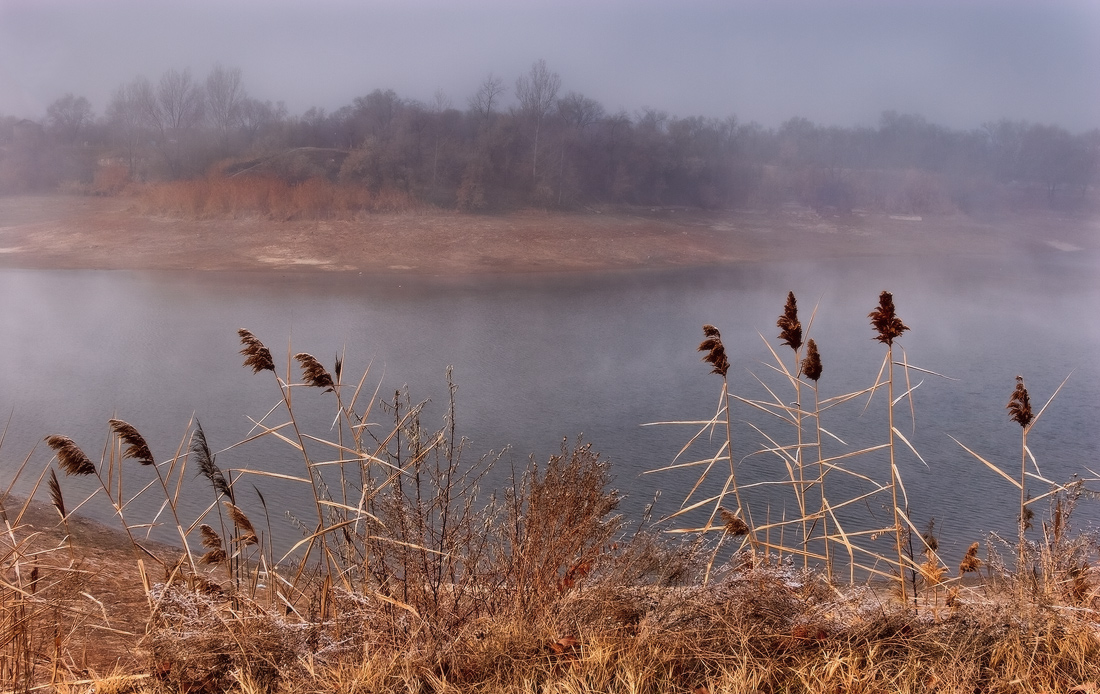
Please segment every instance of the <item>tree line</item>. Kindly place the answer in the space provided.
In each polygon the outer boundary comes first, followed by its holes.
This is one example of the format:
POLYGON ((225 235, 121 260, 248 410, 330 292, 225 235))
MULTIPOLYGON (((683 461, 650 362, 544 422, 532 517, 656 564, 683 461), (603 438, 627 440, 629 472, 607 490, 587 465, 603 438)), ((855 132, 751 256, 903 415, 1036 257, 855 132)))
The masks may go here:
POLYGON ((141 76, 117 88, 102 114, 97 115, 87 98, 67 93, 50 104, 42 123, 0 116, 0 192, 43 189, 66 185, 102 190, 132 182, 175 180, 246 170, 274 155, 281 155, 279 166, 253 169, 297 181, 323 177, 342 184, 399 190, 427 203, 466 210, 507 209, 532 205, 567 209, 602 204, 713 208, 750 207, 769 208, 791 202, 844 212, 858 207, 908 213, 967 212, 1029 197, 1042 205, 1072 205, 1100 180, 1100 128, 1076 135, 1059 126, 1004 119, 969 130, 952 130, 911 114, 883 112, 876 127, 826 127, 796 116, 775 129, 728 118, 678 117, 652 108, 633 113, 607 111, 599 101, 563 87, 560 77, 540 59, 511 84, 491 72, 461 106, 439 89, 428 103, 401 97, 391 89, 377 89, 330 113, 318 107, 292 116, 283 105, 249 97, 240 70, 217 65, 200 81, 187 70, 168 70, 155 82, 141 76))

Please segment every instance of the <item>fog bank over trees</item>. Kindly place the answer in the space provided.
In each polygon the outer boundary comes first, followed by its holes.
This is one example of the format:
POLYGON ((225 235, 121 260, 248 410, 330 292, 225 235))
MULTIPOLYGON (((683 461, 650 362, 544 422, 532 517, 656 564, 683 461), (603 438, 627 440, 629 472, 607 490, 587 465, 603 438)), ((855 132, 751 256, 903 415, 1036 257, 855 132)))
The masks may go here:
POLYGON ((240 68, 217 65, 203 76, 181 67, 118 85, 108 103, 98 108, 79 93, 60 94, 48 107, 42 122, 0 115, 0 193, 66 189, 113 194, 132 184, 213 176, 269 176, 299 184, 312 178, 377 191, 396 190, 428 204, 469 211, 503 210, 529 206, 570 210, 603 204, 768 209, 792 202, 842 213, 858 208, 908 214, 975 213, 1021 204, 1069 209, 1082 204, 1100 180, 1100 128, 1074 133, 1059 125, 1003 119, 966 130, 946 128, 915 114, 884 111, 875 126, 822 126, 796 115, 774 128, 739 119, 676 115, 649 108, 633 112, 607 110, 597 95, 575 92, 545 60, 536 60, 525 73, 509 78, 489 72, 470 95, 438 90, 427 103, 408 98, 391 89, 375 89, 330 112, 318 106, 292 115, 282 103, 252 98, 240 68))

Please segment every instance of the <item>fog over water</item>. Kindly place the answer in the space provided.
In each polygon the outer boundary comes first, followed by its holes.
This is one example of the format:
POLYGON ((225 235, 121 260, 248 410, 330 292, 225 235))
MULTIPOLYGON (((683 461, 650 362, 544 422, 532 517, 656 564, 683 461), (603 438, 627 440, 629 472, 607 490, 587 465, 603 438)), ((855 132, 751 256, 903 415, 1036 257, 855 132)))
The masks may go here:
MULTIPOLYGON (((451 124, 417 158, 391 159, 371 190, 413 188, 408 201, 452 210, 577 209, 597 203, 718 208, 796 204, 845 211, 874 202, 876 214, 947 215, 1041 209, 1055 215, 1088 215, 1095 190, 1100 98, 1100 4, 1091 0, 931 2, 694 1, 523 2, 212 0, 0 0, 0 107, 5 185, 20 193, 28 172, 48 172, 25 190, 56 190, 79 163, 87 185, 123 140, 145 149, 118 184, 202 175, 227 157, 198 125, 154 129, 125 107, 106 120, 108 103, 138 108, 120 86, 209 82, 207 75, 240 76, 243 95, 266 109, 270 138, 223 140, 242 161, 267 147, 383 151, 358 128, 376 106, 407 108, 390 130, 418 136, 421 123, 451 124), (583 139, 561 120, 555 137, 521 130, 520 82, 538 66, 561 78, 553 92, 607 126, 591 139, 608 160, 582 167, 583 139), (637 123, 634 153, 692 132, 724 134, 729 156, 716 167, 717 141, 702 139, 670 160, 611 157, 621 124, 637 123), (460 204, 458 190, 478 189, 484 162, 493 162, 498 198, 460 204), (66 94, 79 117, 70 133, 45 115, 66 94), (468 99, 492 86, 483 124, 468 99), (499 114, 499 142, 476 136, 499 114), (687 173, 709 170, 710 196, 687 173), (450 152, 449 179, 435 168, 450 152), (830 176, 848 167, 842 187, 830 176)), ((270 347, 282 372, 292 353, 309 351, 329 366, 343 353, 348 382, 370 367, 366 385, 387 399, 407 385, 412 401, 428 400, 426 424, 442 426, 449 364, 459 387, 457 421, 470 458, 504 450, 493 484, 533 456, 541 462, 581 436, 611 461, 627 518, 636 519, 659 491, 658 516, 674 512, 696 479, 691 469, 643 474, 671 463, 694 429, 643 423, 710 418, 722 387, 696 352, 704 322, 720 327, 731 357, 731 390, 743 398, 795 398, 770 366, 767 342, 783 357, 774 326, 789 290, 798 296, 802 319, 823 357, 822 398, 873 385, 884 355, 867 322, 881 290, 890 290, 909 331, 899 340, 906 361, 927 370, 910 373, 915 423, 899 402, 900 428, 922 454, 899 458, 915 523, 936 519, 948 562, 989 531, 1014 536, 1016 490, 950 440, 957 438, 1009 472, 1018 471, 1020 431, 1004 411, 1017 375, 1024 375, 1036 409, 1069 378, 1028 440, 1043 476, 1062 483, 1075 474, 1098 478, 1100 377, 1100 258, 1067 242, 1028 254, 744 264, 725 268, 451 279, 391 275, 0 270, 0 410, 11 414, 0 451, 0 474, 10 476, 28 455, 35 471, 51 460, 43 436, 65 433, 97 460, 114 416, 136 425, 160 460, 170 459, 199 419, 223 469, 253 468, 300 475, 301 460, 274 440, 235 447, 280 397, 271 377, 242 368, 237 329, 248 328, 270 347)), ((787 432, 743 402, 734 403, 734 452, 743 484, 782 478, 782 463, 761 449, 787 432)), ((844 442, 828 444, 833 454, 880 443, 887 432, 882 393, 829 411, 824 425, 844 442)), ((331 393, 294 390, 310 431, 327 436, 334 410, 331 393)), ((308 517, 312 500, 286 487, 256 479, 271 507, 308 517)), ((781 515, 794 508, 780 489, 757 486, 751 504, 781 515)), ((842 511, 852 524, 885 522, 882 500, 842 511)), ((883 459, 872 455, 851 462, 855 469, 882 480, 883 459)), ((211 501, 196 478, 186 511, 194 516, 211 501)), ((341 179, 367 188, 366 158, 341 179)), ((1094 500, 1079 510, 1081 524, 1100 520, 1094 500)), ((836 498, 860 493, 859 485, 837 481, 836 498)), ((280 521, 279 542, 291 544, 297 531, 280 521)), ((241 505, 254 512, 257 499, 247 486, 241 505)), ((86 481, 66 479, 73 501, 86 481)), ((135 515, 157 512, 138 501, 135 515)), ((85 510, 104 519, 103 503, 85 510)))
MULTIPOLYGON (((958 448, 950 434, 1012 473, 1019 460, 1019 428, 1004 411, 1017 374, 1025 376, 1036 411, 1069 374, 1070 378, 1028 440, 1044 475, 1060 482, 1093 469, 1100 447, 1095 410, 1100 388, 1097 258, 1079 253, 1049 253, 1025 257, 756 264, 709 270, 425 281, 338 275, 277 276, 6 270, 0 272, 0 345, 9 366, 0 377, 0 393, 12 419, 2 451, 5 475, 47 434, 69 434, 95 459, 107 438, 107 419, 116 415, 139 428, 161 461, 174 454, 194 413, 216 451, 239 441, 279 397, 272 378, 242 368, 236 329, 246 326, 271 348, 279 365, 288 351, 310 351, 331 369, 334 355, 344 352, 347 382, 371 365, 367 385, 387 397, 406 383, 414 401, 432 399, 424 421, 441 426, 448 364, 459 387, 457 422, 472 457, 511 446, 500 464, 502 474, 531 455, 542 461, 581 434, 611 461, 627 515, 635 519, 656 491, 663 492, 657 514, 674 512, 695 477, 686 471, 640 475, 669 463, 693 432, 689 427, 640 427, 647 422, 704 419, 712 415, 722 386, 695 352, 704 322, 720 327, 732 361, 731 388, 742 397, 766 398, 756 376, 782 393, 761 335, 786 359, 791 352, 773 339, 787 290, 797 293, 804 325, 818 306, 807 336, 817 340, 824 364, 822 398, 871 386, 884 357, 866 318, 882 289, 893 291, 898 314, 912 330, 899 340, 908 362, 951 378, 913 372, 915 430, 905 405, 898 406, 899 425, 928 463, 904 453, 899 460, 915 521, 935 518, 949 556, 990 530, 1013 535, 1015 489, 958 448)), ((790 436, 744 405, 734 403, 735 447, 742 482, 775 477, 782 469, 778 459, 754 453, 766 443, 750 422, 777 436, 790 436)), ((885 434, 884 402, 881 396, 831 410, 824 424, 852 448, 879 443, 885 434)), ((302 462, 283 446, 252 444, 219 454, 222 468, 254 467, 296 473, 302 462)), ((331 395, 313 389, 296 391, 295 402, 316 434, 325 435, 334 407, 331 395)), ((273 507, 309 513, 308 500, 266 480, 255 480, 273 507)), ((195 479, 194 511, 208 503, 206 484, 195 479)), ((855 466, 881 476, 883 461, 870 456, 855 466)), ((759 497, 756 508, 783 508, 782 496, 759 497)), ((852 512, 864 520, 883 511, 880 501, 852 512)), ((1100 514, 1091 501, 1077 520, 1096 522, 1100 514)), ((31 459, 44 464, 51 453, 39 444, 31 459)), ((248 486, 243 504, 256 504, 248 486)))

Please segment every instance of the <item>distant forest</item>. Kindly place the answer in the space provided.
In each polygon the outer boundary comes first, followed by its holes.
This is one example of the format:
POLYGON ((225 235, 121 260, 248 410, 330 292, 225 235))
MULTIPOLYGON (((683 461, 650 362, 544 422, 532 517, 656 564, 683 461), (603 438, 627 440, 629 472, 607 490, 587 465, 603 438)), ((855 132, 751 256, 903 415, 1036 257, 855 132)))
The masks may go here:
POLYGON ((1082 205, 1100 179, 1100 128, 1076 135, 1057 125, 1001 120, 970 130, 952 130, 915 115, 884 112, 875 128, 822 126, 796 116, 774 129, 730 118, 679 117, 657 110, 609 113, 596 99, 564 89, 559 77, 540 60, 513 82, 489 73, 475 93, 457 103, 441 91, 427 104, 379 88, 330 113, 315 107, 295 117, 282 104, 250 98, 238 69, 217 66, 202 80, 185 70, 169 70, 154 82, 142 76, 119 87, 101 115, 85 97, 66 93, 51 104, 42 123, 0 115, 0 193, 65 189, 112 195, 134 184, 225 176, 269 176, 294 184, 322 178, 336 185, 399 192, 422 203, 474 212, 533 207, 572 209, 602 205, 771 209, 789 202, 842 213, 856 208, 906 214, 971 213, 1023 205, 1067 209, 1082 205))

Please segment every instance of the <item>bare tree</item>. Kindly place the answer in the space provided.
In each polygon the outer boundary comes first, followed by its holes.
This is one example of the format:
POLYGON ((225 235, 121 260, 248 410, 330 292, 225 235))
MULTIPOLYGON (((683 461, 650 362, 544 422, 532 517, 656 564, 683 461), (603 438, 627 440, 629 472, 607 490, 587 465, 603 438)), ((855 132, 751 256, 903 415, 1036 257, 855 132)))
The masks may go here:
POLYGON ((566 124, 577 131, 581 132, 604 116, 604 108, 598 101, 584 96, 576 92, 570 92, 557 102, 558 112, 566 124))
POLYGON ((576 92, 570 92, 557 102, 557 113, 565 127, 561 139, 559 156, 558 187, 557 204, 562 205, 565 181, 565 156, 567 145, 575 147, 584 135, 586 129, 599 121, 604 115, 604 108, 598 101, 584 96, 576 92))
POLYGON ((241 123, 243 105, 248 98, 242 83, 240 68, 225 69, 221 64, 216 64, 206 78, 206 93, 207 115, 212 125, 219 131, 223 152, 228 152, 230 134, 233 128, 241 123))
POLYGON ((180 71, 170 70, 162 75, 156 90, 156 106, 158 121, 162 128, 169 131, 180 131, 193 128, 201 124, 204 114, 204 95, 202 87, 193 81, 189 70, 180 71))
POLYGON ((550 72, 542 58, 532 65, 529 74, 518 78, 516 84, 516 95, 520 102, 521 109, 532 117, 535 125, 532 164, 532 179, 537 177, 538 150, 539 136, 543 121, 554 105, 561 82, 559 74, 550 72))
POLYGON ((135 153, 140 133, 145 122, 145 112, 144 99, 152 100, 152 89, 145 77, 138 77, 132 82, 117 88, 106 110, 106 115, 110 129, 126 148, 129 174, 133 178, 135 170, 135 153))
POLYGON ((493 112, 493 103, 506 92, 502 78, 495 76, 491 71, 480 86, 474 96, 469 98, 468 105, 477 115, 479 120, 487 121, 493 112))
POLYGON ((189 70, 179 71, 172 69, 163 74, 155 90, 147 81, 137 81, 138 98, 145 121, 158 132, 157 144, 165 159, 172 177, 182 173, 183 139, 186 133, 200 124, 204 114, 204 96, 202 88, 193 81, 189 70))
POLYGON ((64 142, 71 144, 76 142, 82 129, 93 120, 93 112, 90 102, 83 96, 77 97, 70 93, 66 94, 49 105, 47 109, 47 120, 50 126, 64 142))
POLYGON ((240 124, 244 132, 248 146, 254 145, 258 136, 263 132, 286 120, 287 112, 285 104, 281 101, 273 105, 270 101, 262 102, 253 98, 244 98, 239 107, 240 118, 240 124))

